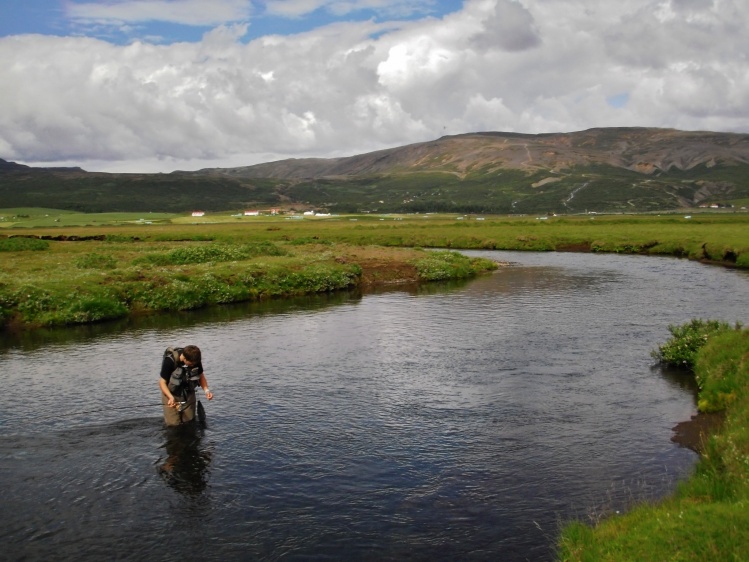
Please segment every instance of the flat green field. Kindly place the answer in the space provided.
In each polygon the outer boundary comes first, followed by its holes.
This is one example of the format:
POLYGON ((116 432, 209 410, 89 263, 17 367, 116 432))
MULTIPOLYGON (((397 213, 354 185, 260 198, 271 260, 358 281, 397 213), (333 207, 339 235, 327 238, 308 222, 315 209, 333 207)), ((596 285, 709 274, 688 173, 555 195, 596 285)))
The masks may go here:
POLYGON ((108 213, 91 215, 67 212, 11 209, 0 211, 0 236, 17 234, 56 236, 64 235, 87 236, 100 235, 134 237, 144 240, 199 239, 226 242, 312 240, 364 245, 466 249, 495 249, 541 251, 587 251, 641 253, 687 257, 749 268, 749 213, 721 213, 642 215, 528 216, 522 217, 432 214, 410 215, 353 215, 320 217, 294 216, 244 216, 228 213, 198 217, 161 214, 108 213))
POLYGON ((79 213, 71 211, 52 209, 30 208, 13 208, 11 209, 0 209, 0 229, 13 228, 53 227, 70 226, 115 226, 113 225, 167 223, 178 215, 166 213, 79 213))

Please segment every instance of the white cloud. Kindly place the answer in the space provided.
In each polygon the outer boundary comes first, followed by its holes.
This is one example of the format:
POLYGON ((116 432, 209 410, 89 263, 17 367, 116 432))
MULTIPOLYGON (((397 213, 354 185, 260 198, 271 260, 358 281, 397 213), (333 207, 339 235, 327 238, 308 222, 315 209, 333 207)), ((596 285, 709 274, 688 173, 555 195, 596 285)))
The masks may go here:
POLYGON ((533 15, 519 2, 511 0, 497 0, 495 7, 484 21, 484 31, 475 38, 478 47, 484 49, 497 47, 507 51, 520 51, 535 47, 541 42, 534 21, 533 15))
MULTIPOLYGON (((749 4, 741 0, 634 0, 604 5, 593 0, 467 0, 462 10, 444 17, 392 23, 341 22, 293 36, 266 36, 244 43, 246 24, 218 26, 196 43, 114 45, 100 40, 67 37, 17 36, 0 40, 0 157, 25 162, 90 162, 99 169, 147 168, 192 169, 217 163, 248 164, 285 157, 346 155, 481 129, 534 133, 577 130, 600 126, 653 126, 749 132, 749 76, 745 70, 749 47, 743 36, 749 20, 749 4)), ((310 0, 306 8, 334 3, 310 0)), ((287 9, 303 10, 300 3, 288 2, 287 9)))

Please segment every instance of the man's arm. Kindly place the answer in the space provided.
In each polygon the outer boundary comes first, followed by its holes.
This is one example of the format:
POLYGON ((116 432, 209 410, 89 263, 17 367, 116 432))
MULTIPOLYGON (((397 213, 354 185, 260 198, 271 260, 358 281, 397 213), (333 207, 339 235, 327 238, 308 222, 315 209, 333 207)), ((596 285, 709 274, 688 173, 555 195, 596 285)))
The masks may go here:
POLYGON ((167 397, 168 401, 168 406, 173 407, 179 406, 178 405, 168 388, 167 381, 160 377, 159 380, 159 385, 162 393, 167 397))
POLYGON ((200 386, 203 390, 208 400, 212 400, 213 396, 213 394, 210 390, 207 379, 204 373, 201 373, 199 382, 200 386))

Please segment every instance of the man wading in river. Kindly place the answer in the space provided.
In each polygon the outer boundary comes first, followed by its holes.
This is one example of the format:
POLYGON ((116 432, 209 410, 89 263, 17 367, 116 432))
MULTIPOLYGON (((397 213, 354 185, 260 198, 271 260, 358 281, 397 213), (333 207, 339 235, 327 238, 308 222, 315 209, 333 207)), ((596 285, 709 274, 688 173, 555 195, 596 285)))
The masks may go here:
POLYGON ((196 402, 195 389, 198 385, 202 388, 208 400, 212 400, 213 394, 210 390, 202 366, 200 349, 192 344, 182 348, 167 348, 163 358, 159 382, 162 395, 162 400, 165 423, 170 426, 176 426, 194 419, 196 402))

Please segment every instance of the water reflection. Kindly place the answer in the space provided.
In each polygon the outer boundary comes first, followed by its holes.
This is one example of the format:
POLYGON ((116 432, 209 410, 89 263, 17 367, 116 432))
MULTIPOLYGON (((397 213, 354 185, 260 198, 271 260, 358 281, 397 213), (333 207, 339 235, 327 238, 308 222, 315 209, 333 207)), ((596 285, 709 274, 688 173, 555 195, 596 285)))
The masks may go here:
POLYGON ((667 365, 655 364, 650 370, 655 374, 660 375, 663 379, 671 384, 675 387, 689 391, 693 395, 696 400, 699 390, 699 385, 694 375, 691 371, 685 369, 667 365))
POLYGON ((189 496, 200 495, 207 487, 210 474, 210 466, 212 459, 212 452, 206 448, 202 441, 204 430, 196 420, 179 426, 165 427, 164 433, 165 441, 163 446, 166 457, 158 461, 158 470, 160 475, 169 487, 182 494, 189 496))
POLYGON ((52 345, 94 341, 110 335, 118 335, 126 332, 158 330, 163 331, 229 322, 253 316, 260 316, 299 311, 312 311, 327 307, 335 306, 361 299, 361 293, 354 291, 341 291, 334 293, 328 293, 298 297, 288 299, 238 303, 170 313, 136 316, 124 319, 83 325, 3 332, 0 342, 0 354, 13 349, 31 351, 52 345))
MULTIPOLYGON (((3 332, 0 341, 0 355, 12 349, 31 351, 52 345, 62 345, 77 342, 83 343, 97 340, 103 337, 136 331, 161 330, 165 331, 181 328, 190 328, 219 323, 227 323, 253 316, 307 312, 359 302, 365 293, 357 289, 289 298, 219 305, 199 309, 160 314, 138 316, 99 323, 27 330, 12 330, 3 332)), ((368 295, 395 293, 426 296, 454 291, 465 287, 472 280, 458 280, 439 283, 421 284, 398 284, 373 288, 366 291, 368 295)))

